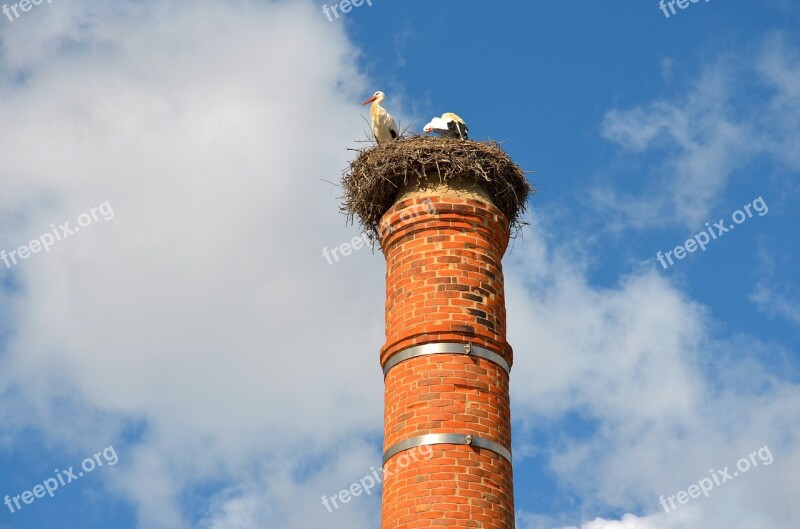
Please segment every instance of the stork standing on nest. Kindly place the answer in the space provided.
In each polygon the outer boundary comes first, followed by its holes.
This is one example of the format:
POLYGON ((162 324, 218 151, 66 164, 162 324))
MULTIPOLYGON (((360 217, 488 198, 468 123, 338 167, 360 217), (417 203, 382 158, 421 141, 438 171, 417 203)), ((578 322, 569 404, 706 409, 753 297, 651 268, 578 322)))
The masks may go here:
POLYGON ((433 132, 443 137, 458 139, 468 139, 468 127, 463 119, 453 113, 445 113, 440 117, 435 117, 424 127, 423 131, 427 134, 433 132))
POLYGON ((364 102, 361 106, 372 103, 370 110, 371 118, 371 129, 378 143, 399 137, 397 124, 394 119, 380 104, 385 98, 385 94, 380 91, 376 91, 372 97, 364 102))

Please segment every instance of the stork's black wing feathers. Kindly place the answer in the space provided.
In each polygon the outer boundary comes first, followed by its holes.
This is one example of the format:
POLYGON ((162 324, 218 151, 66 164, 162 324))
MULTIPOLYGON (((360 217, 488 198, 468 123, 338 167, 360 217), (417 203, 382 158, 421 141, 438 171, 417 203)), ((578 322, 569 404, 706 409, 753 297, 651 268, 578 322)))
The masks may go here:
POLYGON ((448 129, 451 135, 451 137, 455 138, 468 139, 468 129, 465 124, 453 120, 447 122, 448 129))

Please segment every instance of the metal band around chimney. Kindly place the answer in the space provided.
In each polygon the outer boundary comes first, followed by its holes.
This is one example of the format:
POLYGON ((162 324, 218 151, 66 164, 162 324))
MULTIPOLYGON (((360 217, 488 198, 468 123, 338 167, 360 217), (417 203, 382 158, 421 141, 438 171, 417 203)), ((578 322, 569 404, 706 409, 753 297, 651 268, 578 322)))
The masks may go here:
POLYGON ((494 441, 485 438, 477 437, 467 434, 444 434, 437 433, 433 434, 428 434, 408 439, 397 443, 386 450, 383 456, 383 464, 385 465, 388 460, 400 452, 421 446, 441 444, 468 445, 486 449, 494 452, 511 462, 512 460, 512 455, 509 449, 494 441))
POLYGON ((421 356, 440 354, 457 354, 473 356, 488 360, 497 364, 510 375, 510 367, 507 361, 500 355, 488 349, 468 343, 440 342, 425 344, 411 347, 396 353, 390 357, 383 368, 384 376, 388 373, 391 368, 404 361, 413 358, 421 356))

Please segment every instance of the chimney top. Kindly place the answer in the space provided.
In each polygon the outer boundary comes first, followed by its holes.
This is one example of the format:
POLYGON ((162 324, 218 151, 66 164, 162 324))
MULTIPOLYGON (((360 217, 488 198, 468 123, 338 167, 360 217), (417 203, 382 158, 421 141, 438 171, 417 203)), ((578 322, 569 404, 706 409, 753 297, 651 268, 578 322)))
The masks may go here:
POLYGON ((378 240, 380 219, 398 199, 416 191, 445 184, 449 187, 470 191, 489 199, 507 218, 513 232, 523 225, 521 217, 525 210, 527 198, 535 191, 525 177, 525 172, 494 142, 415 136, 385 142, 361 150, 344 173, 342 180, 344 191, 342 210, 351 222, 356 217, 372 240, 378 240))

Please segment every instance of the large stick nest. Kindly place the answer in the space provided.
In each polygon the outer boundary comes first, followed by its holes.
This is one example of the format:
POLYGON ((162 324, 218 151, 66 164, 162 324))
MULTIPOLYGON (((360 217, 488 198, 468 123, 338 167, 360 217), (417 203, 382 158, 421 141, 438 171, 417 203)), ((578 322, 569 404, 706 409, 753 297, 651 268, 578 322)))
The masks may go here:
POLYGON ((342 182, 344 192, 342 209, 351 223, 356 217, 372 241, 379 239, 379 220, 393 204, 400 190, 408 184, 425 180, 429 173, 438 174, 441 183, 452 179, 471 180, 482 186, 497 207, 502 211, 509 221, 513 235, 525 224, 522 219, 526 206, 527 199, 534 191, 525 177, 525 172, 502 150, 497 142, 484 142, 433 137, 414 136, 385 142, 357 150, 358 154, 343 173, 342 182))

